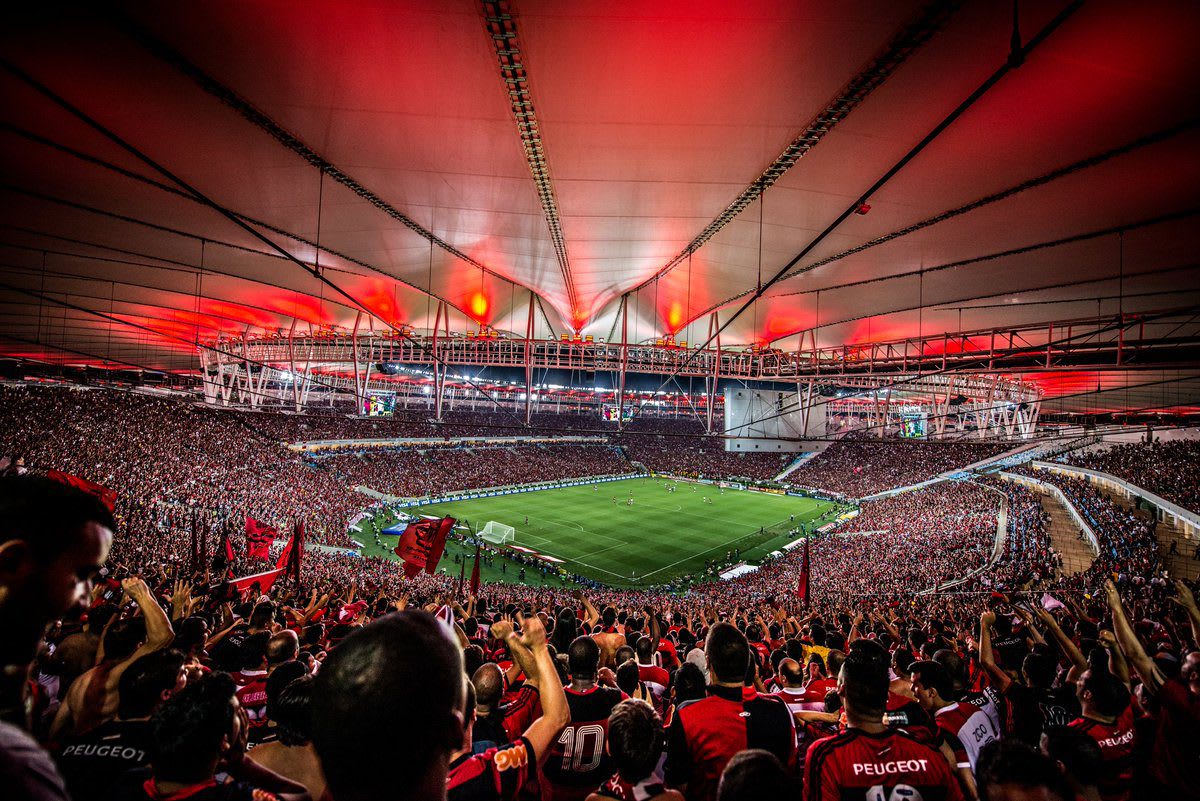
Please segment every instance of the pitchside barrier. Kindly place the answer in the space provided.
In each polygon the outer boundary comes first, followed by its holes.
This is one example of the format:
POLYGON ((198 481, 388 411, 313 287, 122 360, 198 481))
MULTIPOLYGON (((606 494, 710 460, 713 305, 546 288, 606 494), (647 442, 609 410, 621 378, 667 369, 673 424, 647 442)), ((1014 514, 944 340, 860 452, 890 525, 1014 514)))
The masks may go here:
POLYGON ((394 508, 413 508, 435 504, 494 497, 546 490, 650 477, 649 474, 640 473, 615 476, 607 476, 523 485, 514 485, 470 492, 462 492, 398 502, 390 505, 394 508))

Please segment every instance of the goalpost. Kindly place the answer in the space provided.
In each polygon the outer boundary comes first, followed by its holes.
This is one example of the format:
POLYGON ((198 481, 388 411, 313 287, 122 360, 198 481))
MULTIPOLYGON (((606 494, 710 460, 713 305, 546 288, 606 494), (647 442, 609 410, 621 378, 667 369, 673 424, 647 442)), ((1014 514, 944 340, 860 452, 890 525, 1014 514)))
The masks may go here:
POLYGON ((479 531, 478 535, 483 541, 496 545, 506 545, 504 544, 515 542, 515 528, 495 521, 490 521, 479 531))

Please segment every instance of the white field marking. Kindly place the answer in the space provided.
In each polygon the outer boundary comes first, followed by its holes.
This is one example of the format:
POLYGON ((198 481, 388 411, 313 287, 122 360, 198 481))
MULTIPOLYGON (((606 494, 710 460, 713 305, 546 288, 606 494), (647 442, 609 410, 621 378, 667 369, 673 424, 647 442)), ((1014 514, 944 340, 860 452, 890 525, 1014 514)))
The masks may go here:
POLYGON ((642 579, 671 568, 683 562, 704 556, 705 554, 725 548, 727 549, 734 543, 746 538, 747 535, 742 535, 706 550, 693 554, 650 572, 643 574, 642 579))

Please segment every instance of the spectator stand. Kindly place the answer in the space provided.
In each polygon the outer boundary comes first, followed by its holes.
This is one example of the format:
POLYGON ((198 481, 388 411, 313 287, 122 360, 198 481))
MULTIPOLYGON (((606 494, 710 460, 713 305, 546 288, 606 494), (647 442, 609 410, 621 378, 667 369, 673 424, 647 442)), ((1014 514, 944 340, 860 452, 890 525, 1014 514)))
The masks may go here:
POLYGON ((1190 543, 1200 542, 1200 514, 1184 508, 1145 489, 1115 476, 1088 468, 1071 465, 1034 461, 1033 467, 1086 480, 1106 492, 1118 495, 1134 504, 1139 500, 1144 501, 1154 507, 1155 518, 1160 521, 1165 521, 1183 532, 1190 543))
POLYGON ((1101 491, 1123 499, 1133 507, 1142 502, 1152 507, 1155 520, 1173 530, 1176 537, 1181 540, 1178 546, 1180 551, 1190 555, 1200 548, 1200 514, 1184 508, 1122 478, 1085 467, 1048 462, 1034 461, 1031 466, 1037 469, 1086 481, 1101 491))
MULTIPOLYGON (((1043 481, 1035 477, 1005 471, 1001 471, 999 475, 1007 480, 1035 487, 1052 495, 1062 507, 1066 509, 1074 522, 1084 534, 1090 548, 1097 556, 1100 552, 1099 540, 1095 531, 1091 525, 1057 485, 1049 481, 1043 481)), ((1036 470, 1042 463, 1034 462, 1033 466, 1036 470)))

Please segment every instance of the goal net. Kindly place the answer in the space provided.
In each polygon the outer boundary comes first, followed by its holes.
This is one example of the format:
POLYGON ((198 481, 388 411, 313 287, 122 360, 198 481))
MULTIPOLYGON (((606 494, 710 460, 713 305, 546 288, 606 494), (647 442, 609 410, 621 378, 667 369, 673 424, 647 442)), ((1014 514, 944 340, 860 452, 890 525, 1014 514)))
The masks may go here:
POLYGON ((515 528, 495 521, 489 521, 479 533, 479 537, 486 542, 497 545, 502 545, 515 541, 515 528))

